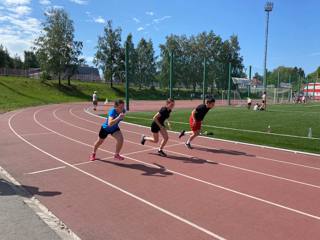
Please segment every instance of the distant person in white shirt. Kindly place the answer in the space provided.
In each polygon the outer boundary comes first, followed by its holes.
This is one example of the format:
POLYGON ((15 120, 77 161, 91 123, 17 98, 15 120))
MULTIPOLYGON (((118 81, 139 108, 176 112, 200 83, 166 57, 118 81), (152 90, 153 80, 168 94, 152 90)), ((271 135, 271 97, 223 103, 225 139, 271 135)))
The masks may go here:
POLYGON ((266 110, 266 93, 265 90, 262 96, 262 107, 260 108, 264 108, 262 109, 266 110))
POLYGON ((93 110, 96 111, 98 103, 98 100, 97 91, 94 91, 93 96, 92 94, 92 98, 93 106, 94 106, 93 110))
POLYGON ((248 110, 250 110, 252 103, 252 99, 248 97, 247 100, 247 104, 248 110))
POLYGON ((253 108, 254 112, 255 111, 259 110, 259 105, 260 104, 256 103, 253 108))

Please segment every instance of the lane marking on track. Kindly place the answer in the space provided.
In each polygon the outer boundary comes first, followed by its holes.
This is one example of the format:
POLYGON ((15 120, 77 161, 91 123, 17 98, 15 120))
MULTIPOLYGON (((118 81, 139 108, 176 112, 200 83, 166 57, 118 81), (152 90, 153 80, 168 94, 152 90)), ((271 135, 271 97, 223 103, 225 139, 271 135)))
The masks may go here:
MULTIPOLYGON (((297 154, 320 157, 320 154, 306 152, 293 150, 289 149, 273 147, 265 145, 261 145, 248 143, 230 140, 215 138, 203 136, 199 136, 199 138, 203 138, 212 141, 218 141, 230 143, 237 144, 245 145, 255 147, 268 149, 286 152, 297 154)), ((82 109, 88 114, 97 118, 104 118, 104 117, 96 115, 87 110, 90 108, 86 108, 82 109)), ((148 127, 137 124, 126 122, 124 122, 124 124, 136 126, 142 128, 148 128, 148 127)), ((178 134, 178 132, 172 131, 167 131, 176 134, 178 134)))
MULTIPOLYGON (((40 173, 48 172, 57 170, 64 169, 67 167, 65 166, 60 166, 58 167, 50 168, 37 171, 26 173, 24 174, 28 175, 32 175, 40 173)), ((121 155, 125 157, 127 156, 134 155, 140 153, 146 152, 158 149, 159 148, 155 147, 151 149, 146 149, 138 151, 131 152, 124 154, 121 155)), ((93 161, 83 161, 85 162, 81 162, 74 164, 72 165, 74 166, 84 165, 87 164, 95 162, 93 161)), ((113 156, 109 156, 111 157, 107 157, 99 159, 100 160, 107 160, 112 159, 115 157, 113 156)), ((177 144, 173 144, 171 145, 166 146, 168 147, 173 147, 179 145, 177 144)), ((52 134, 54 134, 53 132, 52 134)), ((102 149, 101 147, 100 149, 102 149)))
MULTIPOLYGON (((298 210, 273 202, 266 200, 262 198, 256 197, 252 195, 237 191, 230 188, 225 187, 197 178, 169 169, 166 169, 167 171, 178 175, 186 178, 192 180, 220 189, 251 199, 268 204, 269 205, 273 206, 301 215, 309 217, 316 220, 320 220, 320 216, 315 215, 298 210)), ((34 113, 34 121, 40 126, 46 129, 55 133, 60 136, 69 140, 91 148, 93 147, 92 145, 82 142, 55 131, 45 126, 38 121, 36 117, 37 115, 41 110, 41 109, 35 112, 34 113)), ((155 166, 159 168, 160 170, 160 167, 156 166, 157 165, 147 163, 137 159, 129 157, 126 158, 136 162, 142 163, 149 166, 155 167, 155 166)), ((102 151, 112 153, 112 152, 102 149, 100 150, 102 151)))
MULTIPOLYGON (((264 132, 255 130, 241 129, 228 127, 224 127, 220 126, 203 124, 202 126, 205 127, 220 129, 236 131, 241 132, 254 133, 266 135, 270 135, 277 136, 295 138, 305 139, 316 140, 320 140, 320 138, 316 137, 311 137, 294 135, 277 133, 270 132, 264 132)), ((144 120, 147 120, 152 121, 152 119, 139 117, 127 116, 125 117, 128 118, 144 120)), ((171 120, 170 122, 179 124, 188 125, 190 124, 186 122, 173 121, 171 120)))
POLYGON ((21 136, 34 136, 43 135, 54 134, 51 132, 41 132, 37 133, 31 133, 21 134, 21 136))
MULTIPOLYGON (((206 234, 219 240, 227 240, 221 236, 190 221, 171 212, 138 196, 123 189, 107 181, 102 179, 71 164, 51 154, 40 148, 28 141, 17 133, 13 128, 11 124, 11 122, 12 118, 17 115, 15 114, 9 118, 8 123, 9 126, 12 132, 20 139, 29 145, 46 155, 72 168, 77 171, 94 179, 104 184, 125 194, 126 195, 131 197, 153 208, 186 224, 206 234)), ((34 113, 34 120, 41 126, 42 124, 37 121, 36 117, 36 113, 37 113, 41 110, 39 110, 34 113)), ((44 125, 43 128, 45 128, 50 131, 48 127, 47 129, 44 125)))
MULTIPOLYGON (((274 178, 278 180, 288 181, 289 182, 298 184, 306 186, 320 189, 320 186, 309 183, 304 182, 287 178, 275 175, 262 172, 249 169, 240 167, 233 165, 218 162, 214 162, 210 160, 205 160, 208 162, 214 163, 218 163, 219 165, 235 169, 239 170, 256 174, 268 177, 274 178)), ((71 126, 78 128, 78 126, 75 125, 61 119, 56 116, 56 114, 55 114, 58 109, 57 108, 54 112, 53 110, 53 114, 55 118, 62 121, 71 126)), ((167 152, 170 152, 179 155, 189 157, 191 156, 189 154, 185 154, 178 152, 170 150, 167 150, 167 152)), ((79 127, 79 128, 85 131, 92 132, 94 132, 87 129, 79 127)))

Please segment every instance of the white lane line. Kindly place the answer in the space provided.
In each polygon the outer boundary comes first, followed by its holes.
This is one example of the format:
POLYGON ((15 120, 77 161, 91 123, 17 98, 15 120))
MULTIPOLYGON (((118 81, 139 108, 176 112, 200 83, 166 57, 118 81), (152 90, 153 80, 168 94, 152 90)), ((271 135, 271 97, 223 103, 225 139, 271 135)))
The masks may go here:
POLYGON ((35 174, 47 172, 60 169, 64 169, 66 167, 64 166, 58 166, 60 167, 51 168, 37 171, 26 173, 24 174, 30 175, 34 175, 35 174))
MULTIPOLYGON (((241 132, 254 133, 266 135, 270 135, 286 137, 295 138, 305 139, 316 140, 320 140, 320 138, 316 137, 311 137, 294 135, 286 134, 264 132, 260 131, 244 129, 233 128, 229 127, 225 127, 213 125, 208 125, 204 124, 201 126, 205 127, 221 129, 235 131, 241 132)), ((152 121, 152 119, 140 117, 126 116, 126 118, 128 118, 152 121)), ((172 119, 170 122, 184 125, 188 125, 190 124, 186 122, 172 121, 172 119)))
MULTIPOLYGON (((208 140, 211 141, 217 141, 230 143, 237 144, 245 145, 259 148, 263 148, 280 151, 292 153, 296 154, 300 154, 309 156, 313 156, 320 157, 320 154, 306 152, 293 150, 289 149, 280 148, 263 145, 254 144, 242 142, 229 140, 216 138, 209 137, 203 136, 199 136, 199 138, 203 138, 208 140)), ((124 124, 129 125, 135 126, 146 129, 148 127, 137 124, 127 122, 123 122, 124 124)), ((85 108, 84 107, 83 111, 90 115, 95 117, 98 118, 104 118, 101 116, 99 116, 92 113, 85 108)), ((167 131, 176 134, 178 134, 178 132, 172 131, 167 131)))
POLYGON ((283 161, 271 158, 264 157, 260 156, 257 156, 257 158, 269 161, 277 162, 279 163, 292 165, 302 167, 316 170, 320 170, 320 168, 306 165, 294 163, 283 161))
POLYGON ((43 135, 54 134, 51 132, 41 132, 37 133, 31 133, 21 134, 21 136, 32 136, 43 135))
MULTIPOLYGON (((204 233, 219 240, 227 240, 221 236, 202 227, 190 221, 171 212, 138 196, 123 189, 107 181, 100 178, 73 165, 55 156, 36 146, 18 134, 13 128, 11 124, 12 117, 16 115, 16 113, 9 118, 8 123, 11 130, 17 137, 26 143, 39 151, 64 164, 83 174, 84 174, 98 181, 131 197, 147 205, 156 209, 161 212, 178 220, 204 233)), ((39 110, 34 113, 34 118, 37 123, 41 126, 41 122, 40 124, 36 119, 36 113, 40 111, 39 110)), ((45 125, 44 128, 46 128, 45 125)))
MULTIPOLYGON (((286 181, 303 185, 320 189, 320 186, 312 184, 299 181, 282 177, 275 175, 269 174, 262 172, 249 169, 236 166, 218 162, 210 160, 205 160, 208 162, 219 164, 219 165, 244 171, 252 173, 269 177, 277 179, 286 181)), ((190 155, 170 150, 167 150, 167 152, 187 157, 191 157, 190 155)), ((196 158, 198 157, 192 156, 196 158)))
MULTIPOLYGON (((32 175, 40 173, 48 172, 66 168, 66 166, 60 166, 58 167, 45 169, 37 171, 26 173, 24 174, 28 175, 32 175)), ((126 153, 128 154, 123 154, 123 156, 127 156, 134 155, 140 153, 151 151, 159 148, 157 147, 155 147, 151 149, 146 149, 138 151, 132 152, 126 153)), ((92 163, 95 161, 87 161, 83 162, 80 162, 72 165, 74 166, 78 166, 87 164, 92 163)), ((98 160, 104 160, 113 159, 114 157, 115 156, 112 156, 108 157, 100 159, 98 160)), ((181 144, 173 144, 171 145, 166 146, 169 147, 173 147, 181 144)), ((54 134, 53 132, 52 134, 54 134)))
MULTIPOLYGON (((318 220, 320 220, 320 216, 318 216, 311 214, 295 209, 279 204, 251 195, 244 193, 225 187, 193 177, 173 170, 167 169, 167 171, 189 179, 209 185, 214 187, 220 189, 230 192, 252 199, 286 210, 292 212, 305 216, 318 220)), ((48 130, 53 132, 62 137, 78 143, 91 148, 93 147, 92 145, 82 142, 62 134, 51 129, 47 127, 42 124, 37 120, 36 116, 40 111, 41 109, 35 112, 34 113, 34 121, 40 126, 48 130)), ((149 166, 155 167, 155 165, 144 162, 140 160, 129 157, 126 158, 136 162, 142 163, 149 166)), ((102 151, 112 153, 112 152, 102 149, 100 150, 102 151)))
MULTIPOLYGON (((262 172, 249 169, 240 167, 234 165, 226 164, 218 162, 219 165, 235 169, 260 175, 273 178, 280 180, 287 181, 289 182, 316 188, 320 189, 320 186, 309 183, 304 182, 296 180, 283 177, 275 175, 262 172)), ((178 155, 190 157, 190 155, 184 154, 182 153, 169 150, 166 151, 169 152, 170 152, 178 155)), ((81 130, 93 132, 92 131, 82 128, 80 129, 83 129, 81 130)), ((78 127, 70 123, 66 122, 68 124, 72 126, 76 127, 78 127)), ((207 160, 208 162, 217 163, 210 160, 207 160)), ((197 145, 193 145, 196 146, 202 147, 203 146, 197 145)), ((54 113, 55 115, 55 110, 54 113)))

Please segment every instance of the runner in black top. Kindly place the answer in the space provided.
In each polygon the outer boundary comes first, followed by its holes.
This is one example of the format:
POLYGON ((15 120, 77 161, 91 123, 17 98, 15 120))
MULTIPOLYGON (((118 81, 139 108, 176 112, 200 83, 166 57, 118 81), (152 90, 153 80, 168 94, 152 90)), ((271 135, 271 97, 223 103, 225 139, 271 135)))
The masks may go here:
MULTIPOLYGON (((162 156, 166 157, 167 156, 163 151, 163 149, 166 144, 168 140, 168 134, 164 124, 166 120, 170 117, 170 114, 173 108, 175 103, 174 100, 169 98, 166 102, 166 105, 160 109, 158 113, 154 115, 152 124, 151 125, 151 132, 153 133, 153 137, 147 137, 143 135, 141 140, 141 144, 144 145, 146 141, 148 141, 156 143, 159 141, 159 131, 163 137, 163 139, 160 145, 158 152, 159 155, 162 156)), ((167 121, 169 127, 170 129, 170 123, 167 121)))
POLYGON ((200 104, 197 108, 193 110, 189 119, 190 127, 192 131, 187 132, 184 130, 180 133, 179 138, 180 138, 186 134, 186 133, 191 134, 189 138, 185 144, 190 150, 191 148, 191 142, 194 138, 200 134, 202 122, 205 116, 211 108, 213 108, 215 104, 215 99, 213 98, 209 98, 206 100, 206 104, 200 104))

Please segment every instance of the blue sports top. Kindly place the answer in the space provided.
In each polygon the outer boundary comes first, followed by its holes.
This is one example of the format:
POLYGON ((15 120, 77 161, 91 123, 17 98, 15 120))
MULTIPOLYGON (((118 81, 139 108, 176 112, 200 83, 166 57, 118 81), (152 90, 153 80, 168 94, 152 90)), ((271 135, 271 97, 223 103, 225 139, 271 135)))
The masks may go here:
MULTIPOLYGON (((118 126, 121 120, 113 125, 111 126, 108 125, 108 121, 109 117, 112 117, 114 119, 118 117, 119 115, 114 107, 113 107, 109 110, 108 115, 106 118, 106 121, 104 122, 102 126, 105 130, 109 131, 113 131, 117 129, 120 126, 118 126)), ((123 113, 125 113, 126 112, 124 108, 123 113)))

